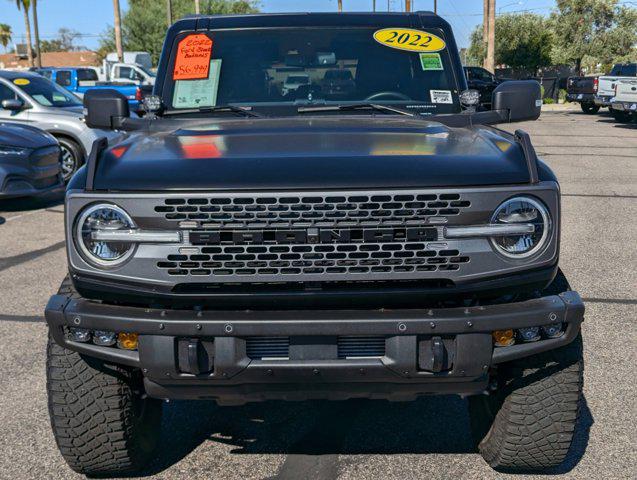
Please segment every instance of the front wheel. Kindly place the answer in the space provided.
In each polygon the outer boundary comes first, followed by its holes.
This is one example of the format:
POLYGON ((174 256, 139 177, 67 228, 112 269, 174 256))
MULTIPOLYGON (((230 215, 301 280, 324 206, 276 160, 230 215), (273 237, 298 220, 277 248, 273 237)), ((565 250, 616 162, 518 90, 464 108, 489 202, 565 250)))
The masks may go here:
POLYGON ((600 107, 594 104, 590 103, 581 103, 581 108, 584 113, 589 114, 595 114, 599 111, 600 107))
POLYGON ((58 140, 61 150, 61 166, 63 179, 66 184, 69 181, 73 175, 80 167, 83 163, 84 160, 80 146, 75 142, 64 137, 59 137, 58 140))
POLYGON ((560 348, 499 366, 497 375, 498 389, 489 396, 474 396, 469 398, 469 410, 472 430, 480 452, 487 463, 496 470, 505 472, 538 473, 563 463, 571 444, 578 416, 583 386, 583 355, 581 333, 573 342, 560 348))
POLYGON ((138 372, 107 364, 100 360, 86 357, 62 347, 49 337, 47 352, 47 387, 49 411, 54 436, 61 454, 72 469, 87 476, 122 476, 138 472, 151 459, 160 433, 161 413, 161 401, 143 397, 141 376, 138 372))

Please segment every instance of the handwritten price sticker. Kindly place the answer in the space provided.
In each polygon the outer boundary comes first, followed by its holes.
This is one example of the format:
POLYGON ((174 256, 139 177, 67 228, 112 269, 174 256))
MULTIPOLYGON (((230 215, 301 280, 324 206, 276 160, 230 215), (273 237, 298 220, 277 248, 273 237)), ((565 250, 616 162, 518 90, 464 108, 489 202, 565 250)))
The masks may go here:
POLYGON ((202 79, 208 78, 213 41, 204 34, 193 34, 186 37, 179 42, 177 49, 177 54, 173 74, 173 80, 179 80, 202 79))

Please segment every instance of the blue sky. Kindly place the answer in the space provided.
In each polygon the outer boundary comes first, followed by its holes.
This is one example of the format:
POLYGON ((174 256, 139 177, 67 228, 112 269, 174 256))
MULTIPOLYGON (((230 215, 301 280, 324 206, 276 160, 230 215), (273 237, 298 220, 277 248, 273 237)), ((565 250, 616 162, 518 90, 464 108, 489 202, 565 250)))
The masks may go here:
MULTIPOLYGON (((59 27, 66 27, 80 32, 83 36, 80 43, 89 48, 97 47, 100 33, 113 21, 112 0, 94 0, 74 2, 67 0, 39 0, 38 5, 41 39, 54 38, 59 27)), ((469 35, 474 27, 482 22, 482 0, 438 0, 439 14, 450 22, 460 47, 468 47, 469 35)), ((260 0, 261 10, 267 12, 306 11, 337 11, 337 0, 260 0)), ((550 12, 554 4, 554 0, 498 0, 496 8, 499 13, 528 10, 545 15, 550 12)), ((14 41, 20 41, 20 36, 24 34, 24 23, 22 14, 15 6, 15 0, 0 0, 0 23, 9 23, 14 33, 14 41)), ((343 0, 345 11, 370 11, 372 7, 372 0, 343 0)), ((413 10, 433 10, 433 0, 412 0, 413 10)), ((404 9, 404 0, 389 0, 391 10, 396 11, 404 9)), ((387 10, 388 0, 376 0, 378 10, 387 10)), ((127 9, 127 0, 120 0, 122 10, 127 9)))

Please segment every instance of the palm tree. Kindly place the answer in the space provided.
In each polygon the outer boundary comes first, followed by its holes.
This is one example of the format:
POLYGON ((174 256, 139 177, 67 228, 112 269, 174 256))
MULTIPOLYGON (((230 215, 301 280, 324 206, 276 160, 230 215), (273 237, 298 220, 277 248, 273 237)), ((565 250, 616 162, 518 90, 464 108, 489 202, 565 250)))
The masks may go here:
POLYGON ((4 48, 6 53, 8 44, 11 42, 12 37, 12 33, 11 26, 7 24, 1 23, 0 24, 0 46, 1 44, 4 48))
POLYGON ((37 0, 33 0, 33 21, 35 41, 36 59, 35 63, 38 68, 42 68, 41 57, 40 46, 39 29, 37 13, 37 0))
POLYGON ((29 65, 32 67, 34 66, 34 62, 33 53, 31 42, 31 32, 29 16, 29 11, 31 4, 31 0, 16 0, 16 5, 18 9, 23 11, 24 16, 26 33, 27 53, 29 61, 29 65))

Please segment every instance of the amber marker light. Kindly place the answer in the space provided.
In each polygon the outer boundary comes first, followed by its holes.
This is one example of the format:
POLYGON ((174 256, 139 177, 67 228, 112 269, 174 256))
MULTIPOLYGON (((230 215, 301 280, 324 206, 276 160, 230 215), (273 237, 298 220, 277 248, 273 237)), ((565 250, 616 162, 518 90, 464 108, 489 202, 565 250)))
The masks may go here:
POLYGON ((494 341, 494 344, 499 347, 509 346, 513 344, 515 340, 514 336, 514 332, 511 328, 506 330, 497 330, 492 332, 492 336, 494 341))
POLYGON ((118 333, 117 340, 117 347, 128 350, 136 350, 138 346, 138 333, 126 333, 122 332, 118 333))

